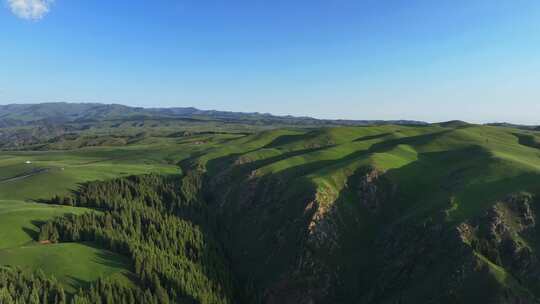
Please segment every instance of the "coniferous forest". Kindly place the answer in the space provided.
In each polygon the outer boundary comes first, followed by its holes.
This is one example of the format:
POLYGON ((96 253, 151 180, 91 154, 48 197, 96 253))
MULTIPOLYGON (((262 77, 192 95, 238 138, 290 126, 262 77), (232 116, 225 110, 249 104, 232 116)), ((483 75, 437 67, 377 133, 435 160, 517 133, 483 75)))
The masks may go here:
POLYGON ((0 0, 0 304, 531 304, 540 304, 540 0, 504 1, 259 0, 239 1, 213 0, 0 0))
POLYGON ((101 297, 103 303, 131 303, 135 300, 144 299, 143 303, 233 303, 234 283, 225 255, 213 234, 216 222, 200 194, 201 178, 198 174, 190 174, 184 177, 149 175, 127 177, 103 182, 86 183, 70 197, 55 197, 49 202, 55 204, 66 204, 89 208, 96 211, 78 215, 74 215, 58 218, 43 225, 39 235, 40 242, 91 242, 117 253, 129 256, 133 264, 134 288, 127 288, 117 284, 100 281, 89 290, 80 292, 74 297, 75 303, 94 303, 95 297, 101 297))
MULTIPOLYGON (((372 122, 370 126, 337 126, 338 122, 266 116, 208 112, 206 117, 175 117, 182 110, 156 112, 112 106, 72 105, 73 118, 81 106, 87 115, 99 115, 82 120, 51 115, 70 105, 35 106, 38 121, 11 128, 0 128, 0 303, 131 304, 161 303, 210 304, 305 304, 348 303, 371 304, 398 303, 537 303, 540 298, 539 272, 540 232, 537 225, 540 188, 540 133, 530 126, 476 125, 458 121, 428 124, 397 121, 392 123, 372 122), (110 111, 132 116, 107 116, 110 111), (50 124, 43 122, 43 116, 52 118, 50 124)), ((35 107, 21 107, 21 118, 35 107)))

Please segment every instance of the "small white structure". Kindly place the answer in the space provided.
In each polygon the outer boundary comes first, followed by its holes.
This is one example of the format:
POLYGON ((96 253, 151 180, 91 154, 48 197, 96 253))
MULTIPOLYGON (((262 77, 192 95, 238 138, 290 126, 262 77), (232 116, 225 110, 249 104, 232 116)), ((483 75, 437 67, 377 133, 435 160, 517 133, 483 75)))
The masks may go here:
POLYGON ((32 162, 28 160, 24 163, 28 164, 32 164, 32 162))

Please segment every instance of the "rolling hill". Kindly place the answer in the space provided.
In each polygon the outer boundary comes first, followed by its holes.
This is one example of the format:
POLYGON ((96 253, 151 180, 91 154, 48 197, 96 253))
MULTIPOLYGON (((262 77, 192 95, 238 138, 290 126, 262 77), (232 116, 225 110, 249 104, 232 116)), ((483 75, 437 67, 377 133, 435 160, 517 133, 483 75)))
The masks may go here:
POLYGON ((8 201, 0 200, 0 261, 3 266, 14 266, 28 270, 42 270, 46 275, 55 276, 68 292, 75 292, 81 287, 87 287, 90 283, 101 277, 114 276, 119 280, 129 282, 129 262, 121 256, 96 247, 91 244, 70 244, 46 245, 37 243, 40 225, 55 217, 70 214, 80 214, 91 211, 83 208, 49 205, 18 201, 8 201))
POLYGON ((540 300, 539 264, 540 230, 536 227, 540 189, 540 132, 508 126, 481 126, 458 121, 427 125, 398 125, 298 127, 288 126, 257 129, 227 128, 210 131, 215 125, 202 125, 195 121, 166 126, 163 119, 158 126, 134 125, 128 120, 113 128, 111 124, 31 147, 0 152, 0 261, 13 267, 43 271, 56 277, 72 298, 89 299, 99 294, 130 303, 334 303, 536 303, 540 300), (105 276, 107 284, 97 280, 105 276))
POLYGON ((209 176, 214 200, 221 208, 220 216, 226 219, 225 243, 232 257, 234 267, 245 279, 259 281, 269 302, 302 303, 328 301, 328 296, 333 295, 331 302, 349 303, 354 298, 360 303, 391 303, 399 299, 404 303, 423 303, 432 300, 439 303, 474 302, 474 297, 489 298, 496 302, 531 300, 537 287, 532 279, 536 270, 534 226, 522 224, 524 217, 533 221, 536 198, 523 193, 537 193, 540 189, 540 150, 519 140, 523 136, 538 137, 535 133, 512 129, 458 124, 443 126, 421 127, 388 126, 361 128, 330 128, 301 132, 272 131, 243 138, 190 161, 189 166, 204 169, 209 176), (479 233, 495 224, 502 232, 479 233), (459 269, 466 269, 462 276, 454 278, 450 274, 459 269), (519 262, 532 268, 527 270, 516 266, 519 262), (512 246, 512 252, 506 252, 504 246, 512 246), (529 251, 527 258, 520 256, 529 251))

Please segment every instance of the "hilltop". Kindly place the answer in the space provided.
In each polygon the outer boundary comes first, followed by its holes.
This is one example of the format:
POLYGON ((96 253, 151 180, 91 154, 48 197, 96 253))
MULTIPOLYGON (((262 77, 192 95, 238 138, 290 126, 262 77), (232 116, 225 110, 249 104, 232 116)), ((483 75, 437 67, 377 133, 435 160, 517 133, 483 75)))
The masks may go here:
MULTIPOLYGON (((34 127, 22 126, 20 130, 63 129, 60 133, 30 133, 37 140, 0 153, 0 220, 4 237, 0 249, 3 264, 29 271, 43 270, 45 278, 58 277, 60 286, 70 297, 82 301, 100 294, 121 303, 157 303, 174 302, 203 303, 454 303, 536 303, 540 298, 540 287, 536 279, 539 272, 540 232, 537 227, 540 189, 540 132, 508 126, 484 126, 455 121, 426 125, 318 126, 273 126, 233 123, 226 125, 194 119, 178 121, 161 118, 115 120, 104 111, 85 110, 101 115, 104 120, 87 125, 70 122, 52 126, 37 122, 34 127)), ((0 137, 0 146, 7 147, 13 143, 0 137)), ((129 109, 118 108, 119 113, 129 115, 129 109)), ((53 114, 41 113, 43 119, 53 114)))

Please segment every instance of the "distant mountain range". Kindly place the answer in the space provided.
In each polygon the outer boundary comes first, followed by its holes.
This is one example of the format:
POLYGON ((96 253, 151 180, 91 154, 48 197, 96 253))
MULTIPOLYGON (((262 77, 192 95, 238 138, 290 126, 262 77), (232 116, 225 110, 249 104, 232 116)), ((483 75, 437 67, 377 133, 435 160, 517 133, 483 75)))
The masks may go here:
POLYGON ((64 303, 67 290, 75 303, 95 303, 107 298, 107 303, 296 304, 363 303, 367 304, 414 303, 496 303, 501 304, 540 303, 540 134, 531 127, 506 124, 477 125, 458 120, 436 123, 401 121, 342 121, 253 113, 206 111, 190 108, 148 109, 117 105, 56 103, 0 106, 0 119, 6 127, 0 131, 0 303, 64 303), (336 126, 349 125, 387 124, 362 127, 336 126))
POLYGON ((383 124, 412 125, 428 125, 426 122, 410 120, 338 120, 318 119, 310 117, 280 116, 264 113, 249 113, 207 110, 202 110, 192 107, 154 108, 133 107, 115 104, 85 103, 41 103, 39 104, 20 104, 0 105, 0 127, 21 126, 42 123, 60 124, 64 123, 135 119, 193 119, 205 121, 212 120, 235 123, 252 124, 267 124, 315 126, 326 125, 344 125, 359 126, 383 124))
POLYGON ((490 123, 486 125, 493 126, 503 127, 516 128, 530 130, 540 131, 540 126, 521 125, 517 124, 508 123, 502 122, 504 123, 490 123))
MULTIPOLYGON (((191 107, 152 108, 134 107, 117 104, 87 103, 73 103, 59 102, 57 103, 19 104, 0 105, 0 128, 44 124, 86 123, 117 120, 182 119, 201 121, 217 121, 223 123, 232 123, 258 125, 273 125, 280 126, 284 125, 297 126, 359 126, 382 125, 430 125, 428 122, 412 120, 355 120, 333 119, 319 119, 311 117, 286 115, 280 116, 267 113, 249 112, 238 112, 211 110, 203 110, 191 107)), ((530 126, 501 122, 485 124, 492 126, 509 127, 530 130, 540 130, 540 126, 530 126)), ((467 125, 469 123, 457 120, 439 123, 444 126, 453 125, 467 125)))

